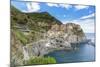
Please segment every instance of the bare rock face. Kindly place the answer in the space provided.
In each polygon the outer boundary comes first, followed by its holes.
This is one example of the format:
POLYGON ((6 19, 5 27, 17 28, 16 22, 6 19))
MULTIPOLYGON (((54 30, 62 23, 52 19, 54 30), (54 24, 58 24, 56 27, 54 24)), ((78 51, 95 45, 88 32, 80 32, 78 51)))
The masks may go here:
POLYGON ((80 26, 80 25, 72 23, 66 23, 68 24, 57 25, 57 24, 52 26, 50 30, 48 32, 48 37, 52 37, 50 38, 57 37, 61 37, 65 40, 71 43, 72 41, 72 43, 76 42, 74 43, 79 42, 80 42, 84 40, 85 38, 86 40, 85 35, 81 27, 80 26))
POLYGON ((11 34, 11 59, 12 67, 16 67, 13 65, 24 65, 24 61, 27 60, 32 57, 39 56, 43 56, 48 53, 52 51, 57 50, 63 49, 70 50, 72 49, 71 43, 79 43, 85 40, 85 35, 81 27, 80 26, 80 25, 72 23, 62 24, 62 22, 61 22, 57 19, 48 13, 47 12, 35 13, 22 13, 18 10, 13 7, 11 7, 11 31, 12 29, 11 34))
POLYGON ((72 49, 71 43, 79 43, 85 40, 85 38, 86 40, 85 35, 83 31, 79 25, 72 23, 67 23, 69 24, 56 25, 58 24, 52 25, 51 29, 47 32, 48 33, 44 35, 46 35, 46 38, 42 40, 36 41, 38 42, 34 42, 30 44, 29 44, 23 48, 26 48, 24 50, 24 55, 25 53, 26 51, 26 55, 23 56, 26 56, 25 60, 26 59, 27 61, 27 55, 28 57, 28 58, 34 56, 43 56, 48 53, 55 50, 59 50, 63 49, 70 50, 72 49))
POLYGON ((45 56, 43 55, 47 54, 52 51, 57 50, 63 49, 70 50, 71 48, 70 42, 69 44, 66 40, 65 42, 62 38, 53 38, 51 39, 52 38, 45 40, 41 40, 30 44, 26 44, 28 45, 23 47, 23 50, 24 54, 23 52, 24 56, 24 60, 28 60, 30 57, 37 56, 45 56))
POLYGON ((71 43, 79 43, 85 40, 85 38, 86 40, 85 35, 81 27, 79 27, 81 26, 73 23, 66 23, 68 24, 64 24, 58 25, 56 24, 51 26, 51 29, 46 32, 48 33, 43 34, 47 37, 44 37, 44 38, 40 40, 35 42, 29 43, 23 46, 20 44, 22 44, 18 39, 14 38, 15 35, 13 34, 13 38, 11 40, 12 46, 11 50, 12 48, 12 53, 11 53, 13 57, 11 58, 15 60, 11 61, 15 63, 16 64, 21 65, 25 64, 23 62, 30 59, 31 57, 40 56, 45 56, 43 55, 47 54, 52 51, 56 50, 60 50, 64 49, 67 50, 71 50, 73 49, 71 45, 71 43))

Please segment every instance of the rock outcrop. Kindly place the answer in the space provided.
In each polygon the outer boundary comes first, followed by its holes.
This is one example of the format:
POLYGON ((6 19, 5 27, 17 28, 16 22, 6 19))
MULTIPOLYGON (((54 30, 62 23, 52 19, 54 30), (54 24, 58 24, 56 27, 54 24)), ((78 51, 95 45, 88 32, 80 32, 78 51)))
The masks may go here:
POLYGON ((51 29, 46 33, 48 33, 48 37, 52 38, 57 37, 61 37, 65 40, 71 43, 73 43, 77 42, 77 43, 82 41, 86 39, 85 35, 81 27, 80 26, 80 25, 72 23, 69 23, 65 24, 57 25, 57 24, 52 26, 51 29))
POLYGON ((86 38, 84 33, 81 27, 80 26, 80 25, 72 23, 63 24, 58 20, 54 17, 48 13, 47 12, 28 14, 27 12, 26 14, 22 13, 13 7, 11 7, 11 37, 11 63, 14 65, 24 65, 26 60, 28 60, 32 57, 33 59, 33 57, 36 58, 34 57, 44 56, 46 54, 55 50, 61 50, 63 49, 68 50, 72 50, 73 47, 72 46, 73 43, 80 43, 87 39, 86 38))
MULTIPOLYGON (((24 52, 28 52, 27 53, 25 56, 24 54, 25 58, 27 55, 28 54, 28 58, 34 56, 43 56, 48 53, 55 50, 65 49, 66 50, 70 50, 74 47, 71 46, 72 43, 79 43, 85 40, 85 38, 86 40, 85 35, 80 26, 76 24, 72 23, 67 23, 69 24, 61 25, 57 25, 57 24, 52 26, 50 30, 44 35, 46 35, 45 39, 40 40, 36 42, 30 43, 32 44, 26 44, 28 45, 24 47, 24 52)), ((27 60, 27 58, 24 59, 27 60)))

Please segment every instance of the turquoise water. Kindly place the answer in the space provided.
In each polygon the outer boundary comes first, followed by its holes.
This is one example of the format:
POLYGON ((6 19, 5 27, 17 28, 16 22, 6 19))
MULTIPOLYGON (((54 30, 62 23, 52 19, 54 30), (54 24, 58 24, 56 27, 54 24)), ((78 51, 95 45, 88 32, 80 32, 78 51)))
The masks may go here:
MULTIPOLYGON (((48 56, 54 57, 57 61, 57 63, 65 63, 78 62, 92 61, 96 60, 95 59, 95 47, 91 45, 85 44, 80 44, 79 49, 74 51, 69 51, 61 50, 52 52, 47 55, 48 56)), ((95 37, 94 34, 90 33, 86 34, 86 35, 88 39, 94 39, 92 41, 94 42, 95 37)))

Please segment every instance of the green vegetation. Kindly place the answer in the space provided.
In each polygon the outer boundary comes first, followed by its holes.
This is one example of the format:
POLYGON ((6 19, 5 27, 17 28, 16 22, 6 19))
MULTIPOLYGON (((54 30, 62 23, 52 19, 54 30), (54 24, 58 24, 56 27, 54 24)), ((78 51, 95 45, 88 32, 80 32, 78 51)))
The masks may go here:
POLYGON ((15 32, 13 33, 15 33, 17 38, 19 39, 17 40, 21 40, 20 41, 24 46, 28 41, 28 40, 26 36, 21 32, 19 30, 15 30, 15 32))
POLYGON ((30 58, 27 62, 28 65, 39 64, 55 64, 56 62, 56 60, 52 57, 48 57, 50 56, 46 57, 40 57, 30 58))
MULTIPOLYGON (((19 55, 23 55, 21 54, 16 50, 20 47, 18 46, 29 44, 27 43, 31 43, 40 39, 43 39, 44 33, 48 31, 51 27, 53 24, 60 24, 58 25, 62 24, 61 22, 54 17, 48 13, 47 12, 43 12, 27 13, 23 13, 17 9, 15 7, 11 6, 11 33, 12 39, 16 40, 11 42, 13 43, 13 45, 12 49, 16 49, 15 48, 17 49, 13 51, 12 54, 15 53, 16 53, 16 57, 18 55, 17 59, 21 59, 19 57, 19 55)), ((25 61, 25 65, 40 64, 51 64, 56 63, 56 60, 52 57, 34 57, 36 58, 31 58, 27 61, 25 61)))
MULTIPOLYGON (((51 28, 58 31, 59 33, 59 29, 60 30, 61 34, 60 32, 61 36, 63 36, 63 32, 62 34, 63 29, 60 29, 61 28, 60 27, 65 29, 66 31, 68 30, 64 28, 66 27, 62 27, 60 26, 62 23, 54 17, 47 12, 41 12, 27 13, 23 13, 17 9, 15 7, 11 6, 11 38, 12 36, 11 41, 12 48, 11 46, 12 51, 11 54, 12 54, 12 58, 14 58, 14 61, 17 60, 16 62, 12 62, 16 64, 17 61, 19 63, 17 64, 22 64, 24 63, 26 65, 41 64, 55 64, 56 62, 55 58, 51 57, 47 56, 49 57, 39 57, 39 55, 36 55, 38 56, 34 58, 34 57, 29 59, 28 61, 23 61, 24 58, 23 51, 22 47, 26 45, 26 44, 31 47, 27 47, 32 50, 25 49, 27 50, 27 52, 39 52, 40 55, 40 50, 45 48, 47 47, 45 47, 43 48, 44 44, 42 47, 41 44, 37 45, 36 44, 36 49, 34 45, 33 47, 31 46, 35 44, 32 42, 36 41, 35 42, 40 40, 46 37, 45 34, 48 33, 46 32, 51 30, 51 28), (31 43, 33 43, 32 45, 28 45, 31 43), (35 48, 36 51, 33 51, 34 48, 35 48), (54 28, 51 27, 54 25, 54 28), (33 49, 31 49, 32 47, 33 49), (39 51, 38 49, 39 47, 39 51), (19 62, 20 61, 22 62, 19 62)), ((74 28, 71 30, 73 34, 80 36, 81 36, 85 35, 83 34, 83 30, 78 28, 81 28, 77 25, 76 27, 76 24, 70 23, 65 25, 71 26, 74 28)), ((62 54, 61 56, 63 59, 64 55, 64 54, 62 54)), ((59 48, 55 48, 55 50, 59 50, 59 48)), ((31 54, 32 56, 35 54, 31 54)), ((29 55, 31 58, 30 54, 29 55)), ((78 38, 77 39, 78 41, 78 38)))
POLYGON ((46 12, 42 12, 28 13, 23 13, 17 9, 15 7, 11 6, 11 25, 12 33, 14 31, 16 35, 16 38, 20 40, 22 44, 23 43, 24 44, 29 43, 33 41, 34 42, 35 41, 43 38, 43 33, 44 33, 50 29, 51 25, 56 24, 63 24, 61 22, 54 17, 48 13, 46 12), (25 33, 28 33, 28 35, 23 34, 25 33))

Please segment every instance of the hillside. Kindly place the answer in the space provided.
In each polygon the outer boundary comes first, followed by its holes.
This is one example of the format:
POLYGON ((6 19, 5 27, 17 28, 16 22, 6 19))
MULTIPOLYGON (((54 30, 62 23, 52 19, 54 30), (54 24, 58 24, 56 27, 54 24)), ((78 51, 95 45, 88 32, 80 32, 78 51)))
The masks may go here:
POLYGON ((37 41, 44 38, 44 33, 48 31, 51 27, 52 25, 57 24, 59 25, 62 24, 61 22, 54 17, 48 13, 47 12, 35 13, 23 13, 17 9, 15 7, 11 6, 11 47, 12 45, 11 50, 11 54, 12 58, 11 59, 11 63, 13 64, 20 65, 18 64, 22 65, 23 64, 23 60, 22 62, 24 56, 23 53, 23 46, 24 46, 29 43, 36 41, 37 41))
POLYGON ((57 50, 63 49, 70 50, 75 49, 72 47, 72 43, 74 43, 76 44, 81 42, 85 40, 86 38, 84 32, 81 27, 80 25, 73 23, 69 23, 63 24, 57 19, 51 15, 47 12, 41 12, 27 13, 23 13, 17 9, 15 7, 11 6, 11 57, 12 55, 11 59, 11 63, 14 65, 20 65, 33 64, 37 63, 35 64, 41 64, 39 63, 43 62, 43 64, 48 63, 46 62, 51 63, 56 63, 56 60, 54 58, 48 57, 44 57, 45 54, 47 54, 52 51, 57 50), (37 57, 38 60, 41 60, 41 62, 35 61, 37 57), (27 64, 27 60, 29 61, 27 64), (51 61, 49 62, 47 61, 51 61), (30 59, 31 58, 33 59, 30 59))
MULTIPOLYGON (((56 24, 60 25, 58 24, 63 24, 61 22, 54 17, 48 13, 47 12, 35 13, 23 13, 18 10, 12 6, 11 7, 11 29, 16 29, 17 31, 24 32, 25 33, 30 32, 30 34, 35 34, 30 36, 30 37, 34 36, 32 37, 35 38, 34 35, 37 36, 39 36, 37 34, 38 32, 38 34, 43 33, 47 31, 51 28, 52 25, 56 24)), ((28 40, 30 40, 29 38, 28 40)))
MULTIPOLYGON (((43 26, 47 27, 45 26, 50 26, 54 24, 63 24, 61 22, 47 12, 41 12, 27 13, 23 13, 18 10, 12 6, 11 7, 11 16, 12 26, 14 26, 14 24, 19 25, 17 24, 22 25, 30 25, 31 23, 31 26, 27 26, 31 29, 33 29, 35 25, 37 28, 37 26, 41 26, 42 29, 43 26)), ((47 30, 48 30, 48 29, 47 28, 47 30)))

